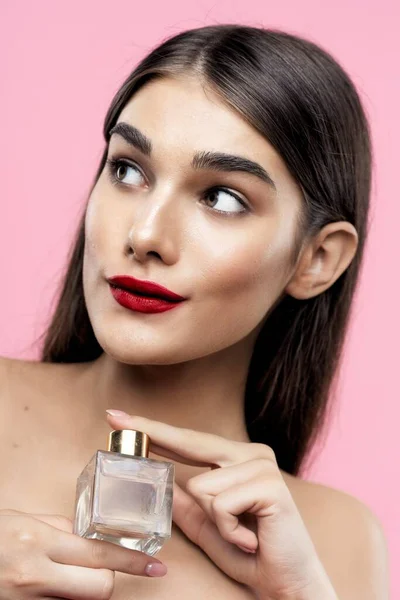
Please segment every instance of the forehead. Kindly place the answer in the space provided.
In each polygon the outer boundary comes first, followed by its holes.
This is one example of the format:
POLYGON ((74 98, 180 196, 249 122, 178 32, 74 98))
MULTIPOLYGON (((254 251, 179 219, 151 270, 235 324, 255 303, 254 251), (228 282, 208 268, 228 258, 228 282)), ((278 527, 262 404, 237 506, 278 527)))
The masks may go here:
POLYGON ((149 81, 133 95, 120 114, 117 120, 127 122, 139 128, 152 142, 154 155, 168 151, 190 158, 195 150, 215 151, 239 154, 266 165, 271 169, 281 170, 285 168, 282 160, 271 144, 232 107, 227 104, 218 94, 193 77, 165 78, 149 81))

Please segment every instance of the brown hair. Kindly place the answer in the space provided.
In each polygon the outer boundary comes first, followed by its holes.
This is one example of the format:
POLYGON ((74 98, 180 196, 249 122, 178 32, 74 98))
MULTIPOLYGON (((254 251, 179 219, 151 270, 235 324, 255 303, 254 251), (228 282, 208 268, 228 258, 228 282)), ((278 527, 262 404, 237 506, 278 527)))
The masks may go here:
MULTIPOLYGON (((245 398, 245 416, 248 433, 252 441, 268 444, 274 449, 279 466, 289 473, 298 474, 326 416, 334 376, 338 369, 367 233, 371 174, 371 154, 369 126, 355 87, 343 69, 331 55, 311 41, 280 31, 233 24, 223 24, 184 31, 166 40, 150 52, 127 78, 113 99, 105 118, 103 131, 106 147, 92 185, 93 189, 105 165, 110 130, 115 124, 121 111, 137 90, 151 79, 170 75, 193 74, 219 94, 224 101, 234 108, 273 145, 304 192, 304 203, 299 240, 314 234, 328 223, 345 220, 354 225, 360 238, 357 252, 351 264, 330 288, 318 296, 305 300, 297 300, 287 294, 272 308, 256 342, 249 370, 245 398)), ((45 336, 41 359, 47 362, 78 362, 95 360, 103 351, 96 339, 89 318, 83 294, 82 271, 85 234, 83 213, 55 310, 45 336)))

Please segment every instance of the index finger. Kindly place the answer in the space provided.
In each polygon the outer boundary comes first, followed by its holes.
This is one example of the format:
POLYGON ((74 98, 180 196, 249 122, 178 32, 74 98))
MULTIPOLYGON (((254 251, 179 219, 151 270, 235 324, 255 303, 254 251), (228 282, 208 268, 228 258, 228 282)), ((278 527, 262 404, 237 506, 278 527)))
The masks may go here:
POLYGON ((99 569, 107 569, 124 573, 136 575, 152 575, 156 573, 159 575, 167 573, 167 568, 161 561, 142 552, 128 549, 106 541, 95 540, 83 538, 75 534, 60 531, 60 535, 53 537, 53 542, 48 551, 49 558, 54 562, 62 564, 99 569), (152 565, 149 569, 148 565, 152 565))
POLYGON ((121 411, 107 411, 107 420, 114 429, 131 429, 146 432, 151 439, 150 450, 156 454, 168 457, 185 464, 196 466, 227 466, 243 461, 243 449, 246 443, 233 441, 214 434, 173 426, 165 423, 148 419, 144 417, 118 414, 121 411))

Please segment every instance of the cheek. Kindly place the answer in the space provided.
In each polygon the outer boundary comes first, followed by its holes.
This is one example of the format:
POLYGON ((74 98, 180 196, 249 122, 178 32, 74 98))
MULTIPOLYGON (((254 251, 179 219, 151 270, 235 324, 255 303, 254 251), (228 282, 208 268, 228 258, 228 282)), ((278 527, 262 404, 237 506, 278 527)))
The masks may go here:
POLYGON ((264 311, 271 305, 280 294, 285 281, 285 276, 290 255, 290 237, 285 240, 274 237, 272 241, 267 232, 263 231, 260 235, 248 235, 243 239, 237 239, 235 243, 228 246, 221 245, 213 250, 209 259, 200 272, 201 279, 206 282, 204 288, 206 293, 211 298, 229 297, 232 304, 236 299, 239 303, 245 299, 247 306, 264 311))
POLYGON ((85 217, 85 237, 83 261, 83 288, 86 305, 90 315, 92 308, 92 298, 94 297, 93 290, 96 284, 99 261, 98 258, 98 246, 99 242, 97 232, 98 227, 97 222, 97 211, 92 196, 88 204, 85 217))
POLYGON ((85 237, 88 253, 91 254, 95 253, 97 249, 102 247, 105 242, 105 230, 104 226, 105 218, 105 210, 104 201, 102 201, 100 193, 94 191, 90 197, 86 213, 85 224, 85 237))
POLYGON ((96 291, 101 279, 107 268, 107 263, 113 255, 117 252, 118 248, 113 246, 120 246, 121 232, 117 230, 115 219, 110 219, 110 210, 101 199, 101 196, 93 192, 88 204, 85 219, 85 239, 83 263, 83 285, 86 302, 88 309, 93 308, 100 302, 96 291))
POLYGON ((121 240, 123 239, 125 221, 118 217, 100 193, 94 191, 89 201, 86 213, 85 222, 85 261, 95 268, 100 269, 105 266, 105 262, 121 248, 121 240))
POLYGON ((289 249, 274 242, 269 242, 264 230, 262 237, 248 236, 244 239, 228 246, 221 244, 205 253, 203 247, 203 256, 207 256, 207 264, 203 262, 195 277, 198 292, 196 308, 193 312, 191 321, 194 338, 197 331, 207 331, 207 342, 210 352, 232 345, 245 338, 261 324, 269 310, 281 293, 284 286, 284 271, 287 265, 289 249))
POLYGON ((85 222, 85 257, 86 263, 89 259, 91 262, 96 255, 96 249, 99 242, 98 238, 99 230, 101 230, 98 225, 98 212, 96 204, 93 200, 91 197, 86 211, 85 222))

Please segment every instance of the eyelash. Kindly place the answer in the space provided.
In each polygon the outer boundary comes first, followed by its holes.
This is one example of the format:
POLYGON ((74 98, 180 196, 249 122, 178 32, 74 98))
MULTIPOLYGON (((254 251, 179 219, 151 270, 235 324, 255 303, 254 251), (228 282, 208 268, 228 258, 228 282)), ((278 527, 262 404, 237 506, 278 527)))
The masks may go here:
MULTIPOLYGON (((118 186, 128 185, 122 183, 116 176, 119 166, 126 166, 136 170, 144 177, 139 167, 125 160, 116 158, 110 158, 106 160, 109 177, 112 184, 118 186)), ((210 207, 206 207, 215 212, 221 214, 227 217, 233 217, 250 212, 248 207, 241 198, 226 188, 221 186, 215 186, 207 190, 207 193, 203 196, 205 197, 214 192, 222 191, 235 198, 242 206, 244 209, 236 212, 224 211, 210 207)))

